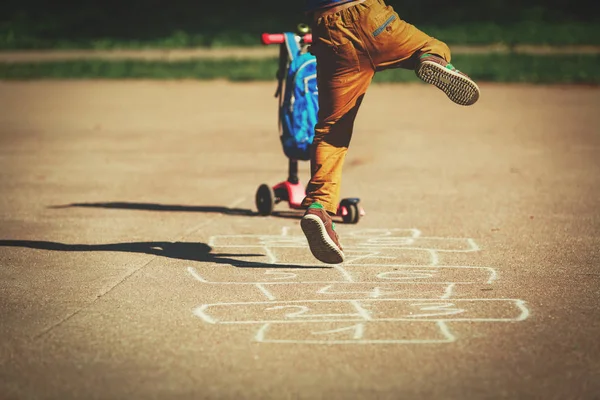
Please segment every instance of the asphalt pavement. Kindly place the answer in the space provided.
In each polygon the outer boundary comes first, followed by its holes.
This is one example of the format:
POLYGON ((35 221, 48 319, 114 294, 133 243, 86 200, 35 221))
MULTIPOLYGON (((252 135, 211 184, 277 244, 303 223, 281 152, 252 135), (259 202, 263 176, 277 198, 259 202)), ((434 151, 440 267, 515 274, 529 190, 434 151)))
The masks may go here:
MULTIPOLYGON (((600 399, 600 91, 597 87, 482 85, 482 99, 473 107, 454 106, 439 90, 422 84, 373 86, 362 105, 344 172, 342 196, 359 197, 366 214, 357 224, 337 224, 348 260, 338 267, 321 264, 311 256, 299 226, 299 215, 281 202, 272 216, 262 218, 255 213, 254 194, 260 183, 276 184, 286 178, 287 162, 277 138, 275 83, 175 82, 39 81, 0 82, 0 399, 600 399)), ((302 162, 302 179, 306 183, 308 164, 302 162)))

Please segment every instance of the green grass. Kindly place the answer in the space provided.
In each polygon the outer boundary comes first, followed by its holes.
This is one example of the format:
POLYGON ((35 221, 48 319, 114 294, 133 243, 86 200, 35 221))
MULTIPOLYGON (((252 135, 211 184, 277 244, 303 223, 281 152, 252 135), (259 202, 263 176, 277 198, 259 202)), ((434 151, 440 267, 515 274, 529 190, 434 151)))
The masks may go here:
POLYGON ((509 45, 525 44, 530 45, 546 45, 557 46, 580 45, 600 45, 600 24, 584 23, 557 23, 553 24, 529 21, 525 21, 509 25, 503 26, 487 23, 475 24, 477 23, 444 27, 432 26, 419 26, 419 28, 431 35, 451 45, 482 45, 499 43, 509 45))
POLYGON ((215 34, 198 34, 176 31, 172 35, 143 40, 123 39, 107 37, 101 37, 90 39, 82 39, 60 38, 50 39, 29 35, 22 35, 18 36, 10 32, 0 33, 0 50, 45 50, 49 49, 58 50, 84 49, 101 50, 128 49, 132 50, 149 49, 181 49, 201 47, 206 48, 239 47, 248 47, 260 45, 260 35, 241 32, 223 32, 215 34))
MULTIPOLYGON (((0 79, 9 80, 24 80, 45 78, 56 79, 196 79, 200 80, 223 79, 234 81, 274 81, 277 64, 276 59, 242 60, 235 59, 217 60, 208 60, 204 59, 182 62, 128 61, 104 61, 100 60, 56 62, 0 64, 0 79)), ((453 60, 453 64, 476 80, 482 82, 570 83, 581 83, 600 84, 600 74, 598 70, 600 55, 554 56, 538 56, 515 54, 474 54, 472 55, 457 55, 453 60)), ((374 82, 411 82, 418 81, 413 72, 399 69, 377 73, 374 82)))
POLYGON ((198 79, 202 80, 221 79, 236 81, 259 80, 274 80, 277 67, 277 59, 239 60, 240 59, 208 60, 204 59, 191 61, 171 62, 129 60, 117 61, 91 60, 57 62, 0 64, 0 79, 35 79, 39 78, 74 79, 185 79, 198 79))
MULTIPOLYGON (((202 47, 254 46, 260 44, 260 32, 238 31, 234 29, 229 31, 216 31, 212 33, 201 33, 178 30, 169 35, 143 40, 138 40, 109 37, 82 38, 61 37, 56 32, 51 39, 43 35, 6 25, 0 28, 0 50, 37 49, 96 49, 100 50, 119 49, 142 49, 149 48, 168 49, 202 47)), ((600 45, 600 24, 592 23, 553 23, 525 21, 506 25, 501 25, 490 23, 473 23, 450 26, 426 25, 417 24, 419 29, 452 45, 480 45, 501 43, 510 45, 521 44, 563 46, 568 45, 600 45)))

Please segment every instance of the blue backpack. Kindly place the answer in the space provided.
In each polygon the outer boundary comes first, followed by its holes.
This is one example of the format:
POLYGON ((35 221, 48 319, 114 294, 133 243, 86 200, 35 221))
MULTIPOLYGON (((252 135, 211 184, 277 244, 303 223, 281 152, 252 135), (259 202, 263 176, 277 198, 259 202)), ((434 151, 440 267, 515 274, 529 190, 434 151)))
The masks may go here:
POLYGON ((280 99, 279 106, 279 122, 281 133, 281 140, 285 155, 292 160, 310 160, 310 147, 314 138, 314 129, 317 121, 318 105, 318 92, 316 74, 316 57, 308 52, 303 50, 294 33, 285 33, 285 48, 281 47, 279 72, 278 70, 279 85, 276 95, 280 99))

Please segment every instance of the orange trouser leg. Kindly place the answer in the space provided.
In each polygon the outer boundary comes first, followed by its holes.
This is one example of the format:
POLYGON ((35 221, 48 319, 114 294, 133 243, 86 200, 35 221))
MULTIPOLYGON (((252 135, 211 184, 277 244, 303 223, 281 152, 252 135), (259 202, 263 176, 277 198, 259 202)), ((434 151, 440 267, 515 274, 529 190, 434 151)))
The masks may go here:
POLYGON ((307 195, 302 205, 306 207, 317 201, 330 213, 336 213, 339 204, 342 168, 352 135, 354 123, 360 105, 374 74, 374 70, 365 53, 361 51, 363 47, 356 36, 355 31, 350 31, 351 24, 341 16, 335 16, 327 21, 320 21, 319 25, 313 28, 314 42, 311 51, 317 56, 317 78, 319 93, 319 109, 318 122, 315 128, 315 136, 311 151, 311 179, 307 188, 307 195), (356 38, 352 42, 347 38, 356 38))
POLYGON ((307 189, 307 196, 302 204, 306 206, 318 201, 329 213, 336 213, 340 197, 340 189, 343 165, 353 131, 354 121, 370 79, 365 82, 356 86, 352 92, 343 97, 335 97, 339 100, 343 100, 345 104, 340 104, 327 115, 315 128, 315 136, 312 148, 311 161, 311 169, 312 177, 307 189))
POLYGON ((427 53, 438 55, 450 63, 451 57, 450 50, 446 44, 428 35, 400 18, 391 6, 386 6, 383 0, 377 0, 368 6, 369 12, 365 12, 358 7, 356 14, 357 23, 361 28, 365 46, 371 57, 375 68, 381 70, 389 68, 400 67, 414 70, 416 58, 420 55, 427 53))

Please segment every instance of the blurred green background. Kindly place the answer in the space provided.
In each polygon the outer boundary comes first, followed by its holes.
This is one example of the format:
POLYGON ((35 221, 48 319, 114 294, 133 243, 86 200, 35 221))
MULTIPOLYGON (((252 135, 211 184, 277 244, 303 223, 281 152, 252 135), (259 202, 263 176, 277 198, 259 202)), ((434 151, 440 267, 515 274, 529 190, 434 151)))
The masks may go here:
MULTIPOLYGON (((218 48, 260 46, 259 37, 262 32, 293 31, 298 23, 306 21, 303 0, 211 1, 172 0, 74 1, 4 0, 0 20, 0 55, 9 50, 51 50, 76 49, 115 50, 218 48)), ((401 17, 452 46, 504 45, 509 50, 503 54, 459 54, 455 59, 462 69, 484 80, 508 82, 569 82, 600 83, 595 67, 600 60, 594 46, 600 46, 600 14, 597 6, 581 0, 485 0, 442 1, 438 0, 388 0, 401 17), (587 46, 586 54, 563 54, 555 53, 533 56, 513 53, 512 49, 522 45, 564 47, 587 46)), ((102 60, 8 62, 0 60, 0 79, 24 79, 40 77, 181 78, 272 79, 276 65, 265 70, 274 60, 247 60, 244 66, 233 60, 158 61, 102 60)), ((385 81, 403 81, 413 79, 395 71, 378 80, 385 81)))
MULTIPOLYGON (((114 0, 90 1, 3 0, 0 22, 0 47, 6 49, 43 48, 91 48, 154 47, 173 48, 203 46, 257 45, 257 35, 264 31, 280 31, 293 29, 300 22, 305 21, 303 0, 208 1, 190 0, 114 0)), ((386 3, 392 5, 403 18, 451 44, 519 43, 561 45, 586 44, 600 44, 599 13, 591 8, 591 3, 580 0, 470 0, 452 1, 430 0, 390 0, 386 3)))

